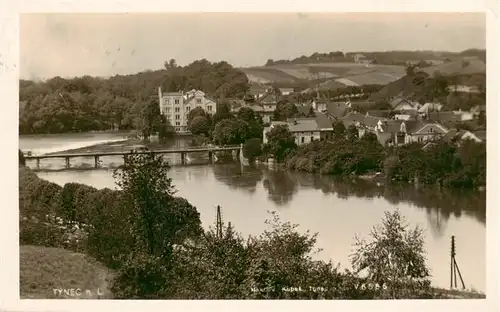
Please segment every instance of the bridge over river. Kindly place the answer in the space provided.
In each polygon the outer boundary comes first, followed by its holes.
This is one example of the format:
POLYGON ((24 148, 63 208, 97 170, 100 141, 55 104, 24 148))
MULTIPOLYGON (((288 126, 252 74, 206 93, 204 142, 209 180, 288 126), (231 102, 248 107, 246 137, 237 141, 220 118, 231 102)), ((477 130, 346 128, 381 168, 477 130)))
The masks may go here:
POLYGON ((70 160, 73 158, 85 157, 83 158, 94 158, 94 167, 99 168, 99 158, 106 156, 122 156, 125 162, 128 156, 132 154, 152 154, 156 155, 163 154, 181 154, 181 163, 186 164, 186 155, 190 153, 208 153, 209 160, 211 163, 215 152, 235 151, 237 159, 239 159, 242 152, 242 145, 230 145, 228 146, 219 146, 197 147, 170 149, 146 150, 117 151, 85 153, 59 153, 39 155, 26 155, 25 160, 36 160, 36 168, 40 170, 40 161, 44 159, 66 159, 66 169, 71 168, 70 160))

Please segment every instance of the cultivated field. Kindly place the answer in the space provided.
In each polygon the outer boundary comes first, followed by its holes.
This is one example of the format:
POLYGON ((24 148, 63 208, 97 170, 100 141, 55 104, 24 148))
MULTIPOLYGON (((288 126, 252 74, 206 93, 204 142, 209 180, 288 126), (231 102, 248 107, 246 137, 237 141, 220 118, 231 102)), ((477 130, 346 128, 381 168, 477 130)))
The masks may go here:
POLYGON ((311 64, 289 64, 244 68, 240 69, 246 73, 250 81, 259 83, 274 82, 283 83, 319 79, 330 79, 336 81, 335 85, 351 85, 374 84, 386 84, 396 80, 405 75, 405 70, 404 66, 390 65, 372 65, 352 63, 315 63, 311 64))

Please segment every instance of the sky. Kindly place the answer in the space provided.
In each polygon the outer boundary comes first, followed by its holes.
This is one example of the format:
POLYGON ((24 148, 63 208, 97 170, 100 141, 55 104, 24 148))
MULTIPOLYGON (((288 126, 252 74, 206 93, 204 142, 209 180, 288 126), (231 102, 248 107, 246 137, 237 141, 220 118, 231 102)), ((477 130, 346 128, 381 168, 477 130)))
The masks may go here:
POLYGON ((44 79, 56 76, 71 77, 87 75, 104 76, 131 74, 150 69, 154 70, 162 68, 165 61, 174 58, 179 65, 186 65, 195 60, 204 58, 210 61, 226 61, 235 66, 242 67, 263 65, 267 59, 288 59, 319 52, 341 51, 346 52, 361 51, 417 50, 460 51, 470 48, 486 48, 486 19, 484 13, 276 13, 172 13, 86 14, 58 14, 23 14, 20 18, 20 74, 22 79, 44 79))

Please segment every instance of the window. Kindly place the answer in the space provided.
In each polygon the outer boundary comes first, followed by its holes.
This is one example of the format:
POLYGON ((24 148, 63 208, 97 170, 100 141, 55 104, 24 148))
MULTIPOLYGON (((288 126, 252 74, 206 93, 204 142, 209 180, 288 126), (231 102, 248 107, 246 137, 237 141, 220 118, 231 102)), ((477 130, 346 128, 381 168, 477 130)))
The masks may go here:
POLYGON ((177 104, 179 104, 179 99, 175 99, 174 103, 177 104))
POLYGON ((175 115, 175 119, 177 120, 180 120, 180 115, 175 115))
POLYGON ((314 136, 311 136, 310 139, 311 142, 314 141, 314 136))
POLYGON ((175 110, 176 113, 180 112, 180 108, 178 107, 176 107, 175 110))
POLYGON ((170 107, 166 107, 166 112, 168 113, 172 112, 171 111, 170 107))
POLYGON ((165 99, 165 102, 168 106, 170 103, 170 99, 165 99))
POLYGON ((303 135, 301 138, 301 143, 304 143, 305 142, 305 138, 303 135))
POLYGON ((188 113, 190 111, 190 107, 188 106, 185 107, 185 108, 188 113))
POLYGON ((212 111, 212 106, 210 105, 208 105, 207 108, 208 111, 212 111))
MULTIPOLYGON (((180 122, 176 122, 175 125, 178 126, 180 125, 180 122)), ((177 129, 178 129, 178 128, 177 127, 177 129)))
POLYGON ((202 100, 200 99, 196 99, 197 104, 201 104, 202 102, 202 100))

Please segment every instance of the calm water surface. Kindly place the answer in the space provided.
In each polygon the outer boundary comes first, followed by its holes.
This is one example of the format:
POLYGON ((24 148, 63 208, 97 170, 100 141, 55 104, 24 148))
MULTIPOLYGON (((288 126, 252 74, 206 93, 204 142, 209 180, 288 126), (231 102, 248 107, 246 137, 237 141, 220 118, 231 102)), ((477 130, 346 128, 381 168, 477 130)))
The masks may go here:
MULTIPOLYGON (((372 227, 380 222, 385 211, 400 210, 411 226, 419 225, 424 230, 428 264, 431 269, 435 286, 448 288, 450 277, 450 236, 456 235, 457 261, 467 287, 485 292, 485 277, 486 203, 484 194, 472 193, 457 193, 403 188, 399 189, 379 187, 363 182, 342 182, 332 177, 293 172, 275 171, 264 168, 242 168, 239 164, 203 165, 205 155, 191 155, 188 166, 173 166, 170 173, 179 195, 186 198, 197 207, 205 228, 215 223, 215 205, 222 205, 224 222, 230 221, 243 236, 260 234, 266 227, 264 222, 269 216, 268 211, 277 211, 283 220, 298 224, 300 229, 319 233, 317 247, 323 249, 316 257, 325 260, 331 259, 343 267, 350 268, 349 260, 355 235, 367 237, 372 227)), ((81 134, 20 137, 20 148, 40 153, 56 151, 123 139, 123 134, 81 134)), ((86 170, 39 172, 40 177, 62 185, 69 182, 83 183, 99 188, 115 188, 111 170, 86 170)), ((42 168, 63 168, 64 160, 42 161, 42 168)), ((103 166, 122 164, 121 157, 103 157, 103 166)), ((190 142, 178 139, 173 146, 187 146, 190 142)), ((171 163, 178 163, 178 156, 169 155, 171 163)), ((83 163, 93 164, 93 159, 82 159, 83 163)), ((29 163, 29 167, 34 167, 34 163, 29 163)))

